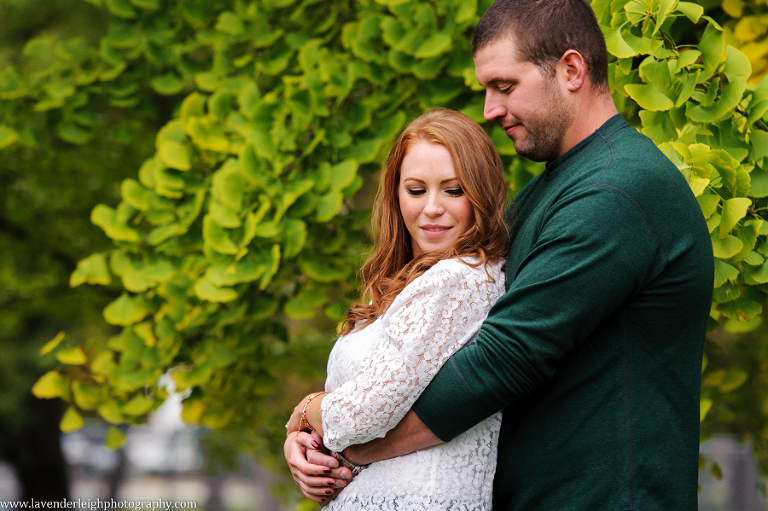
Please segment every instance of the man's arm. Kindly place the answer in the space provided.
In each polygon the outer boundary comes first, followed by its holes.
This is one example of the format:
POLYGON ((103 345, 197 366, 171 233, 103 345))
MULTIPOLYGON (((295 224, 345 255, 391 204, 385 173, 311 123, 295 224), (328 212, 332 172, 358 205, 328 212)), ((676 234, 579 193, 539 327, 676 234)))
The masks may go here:
POLYGON ((396 427, 388 432, 384 438, 377 438, 367 443, 349 446, 343 452, 346 458, 358 465, 366 465, 371 463, 404 455, 439 444, 441 440, 424 424, 415 412, 411 409, 396 427))
POLYGON ((579 189, 569 194, 551 208, 543 224, 539 227, 528 255, 515 262, 515 275, 507 292, 497 301, 483 325, 474 344, 456 353, 435 377, 412 408, 430 429, 440 438, 447 441, 532 392, 552 377, 561 358, 590 336, 594 329, 620 305, 641 289, 660 260, 654 230, 641 210, 621 193, 611 188, 594 186, 579 189))

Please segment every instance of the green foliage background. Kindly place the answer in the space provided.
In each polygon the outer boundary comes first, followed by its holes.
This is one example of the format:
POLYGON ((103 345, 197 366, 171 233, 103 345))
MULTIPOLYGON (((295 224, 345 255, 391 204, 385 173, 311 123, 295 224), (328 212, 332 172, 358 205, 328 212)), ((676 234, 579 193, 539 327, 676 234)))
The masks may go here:
MULTIPOLYGON (((482 122, 483 95, 475 79, 469 43, 473 28, 489 0, 355 0, 324 2, 317 0, 89 0, 78 5, 85 15, 105 21, 88 33, 65 25, 0 54, 0 174, 5 182, 0 235, 14 248, 4 251, 3 289, 2 343, 21 335, 12 325, 29 324, 29 307, 12 307, 20 295, 45 296, 36 314, 49 319, 65 309, 67 321, 44 323, 49 338, 66 328, 40 351, 48 361, 54 355, 59 366, 42 375, 33 388, 35 395, 69 403, 60 426, 65 432, 82 426, 84 415, 98 415, 112 424, 140 422, 168 396, 158 379, 170 373, 176 389, 185 393, 183 420, 223 431, 268 465, 280 467, 283 424, 296 399, 320 384, 335 327, 355 293, 356 273, 369 247, 368 216, 378 171, 392 141, 409 120, 434 105, 455 108, 482 122), (93 236, 81 223, 67 229, 68 208, 84 208, 110 241, 93 236), (40 271, 58 253, 66 253, 56 272, 40 271), (61 292, 62 271, 69 266, 71 291, 61 292), (52 288, 65 305, 38 292, 52 288), (103 304, 103 322, 89 316, 103 304), (41 257, 26 279, 23 268, 41 257)), ((768 437, 764 308, 768 294, 768 82, 767 1, 690 2, 671 0, 592 0, 592 4, 608 40, 612 92, 619 110, 676 163, 696 194, 709 225, 716 258, 715 297, 703 379, 702 414, 704 438, 716 431, 731 431, 751 440, 768 469, 768 437)), ((512 144, 499 129, 488 128, 504 159, 512 192, 519 190, 542 166, 515 158, 512 144)), ((114 427, 106 441, 119 447, 123 435, 114 427)))

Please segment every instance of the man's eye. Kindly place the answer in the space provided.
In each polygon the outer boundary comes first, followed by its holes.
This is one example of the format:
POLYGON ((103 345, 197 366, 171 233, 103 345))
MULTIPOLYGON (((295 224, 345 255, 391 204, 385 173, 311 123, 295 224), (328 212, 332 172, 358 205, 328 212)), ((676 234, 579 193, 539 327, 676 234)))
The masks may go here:
POLYGON ((513 89, 513 87, 509 86, 511 87, 507 87, 499 88, 499 92, 506 95, 507 94, 511 93, 513 89))
POLYGON ((412 196, 420 196, 424 194, 425 192, 425 190, 421 189, 407 189, 407 193, 412 196))
POLYGON ((464 192, 462 188, 456 188, 452 189, 449 189, 445 192, 452 196, 459 197, 457 196, 462 196, 464 192))

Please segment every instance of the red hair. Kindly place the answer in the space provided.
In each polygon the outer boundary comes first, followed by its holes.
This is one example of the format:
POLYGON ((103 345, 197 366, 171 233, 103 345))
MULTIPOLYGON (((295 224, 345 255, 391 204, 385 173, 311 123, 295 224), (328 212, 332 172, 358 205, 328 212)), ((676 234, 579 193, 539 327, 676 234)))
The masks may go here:
POLYGON ((373 212, 374 232, 374 251, 361 268, 362 284, 362 302, 350 308, 342 327, 342 335, 370 324, 383 314, 403 288, 440 260, 450 258, 475 258, 477 262, 474 266, 505 259, 508 248, 508 231, 503 216, 507 193, 500 157, 490 138, 477 123, 465 115, 449 109, 436 109, 420 116, 410 123, 400 135, 389 154, 373 212), (413 257, 411 239, 401 215, 398 197, 401 164, 409 148, 419 140, 441 145, 449 151, 460 186, 473 205, 474 223, 452 246, 443 250, 426 252, 417 258, 413 257))

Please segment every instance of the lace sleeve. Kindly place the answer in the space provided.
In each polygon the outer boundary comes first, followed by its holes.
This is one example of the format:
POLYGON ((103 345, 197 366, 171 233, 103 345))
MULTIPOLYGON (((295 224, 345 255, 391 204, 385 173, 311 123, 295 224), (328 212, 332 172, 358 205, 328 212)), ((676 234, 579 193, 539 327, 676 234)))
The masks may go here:
POLYGON ((496 282, 490 280, 483 267, 472 268, 456 260, 446 260, 439 263, 415 280, 401 292, 382 318, 384 337, 378 344, 371 357, 351 380, 326 396, 322 403, 324 442, 329 449, 338 450, 383 436, 401 420, 446 360, 462 346, 475 337, 491 306, 503 290, 500 271, 491 272, 496 282))

